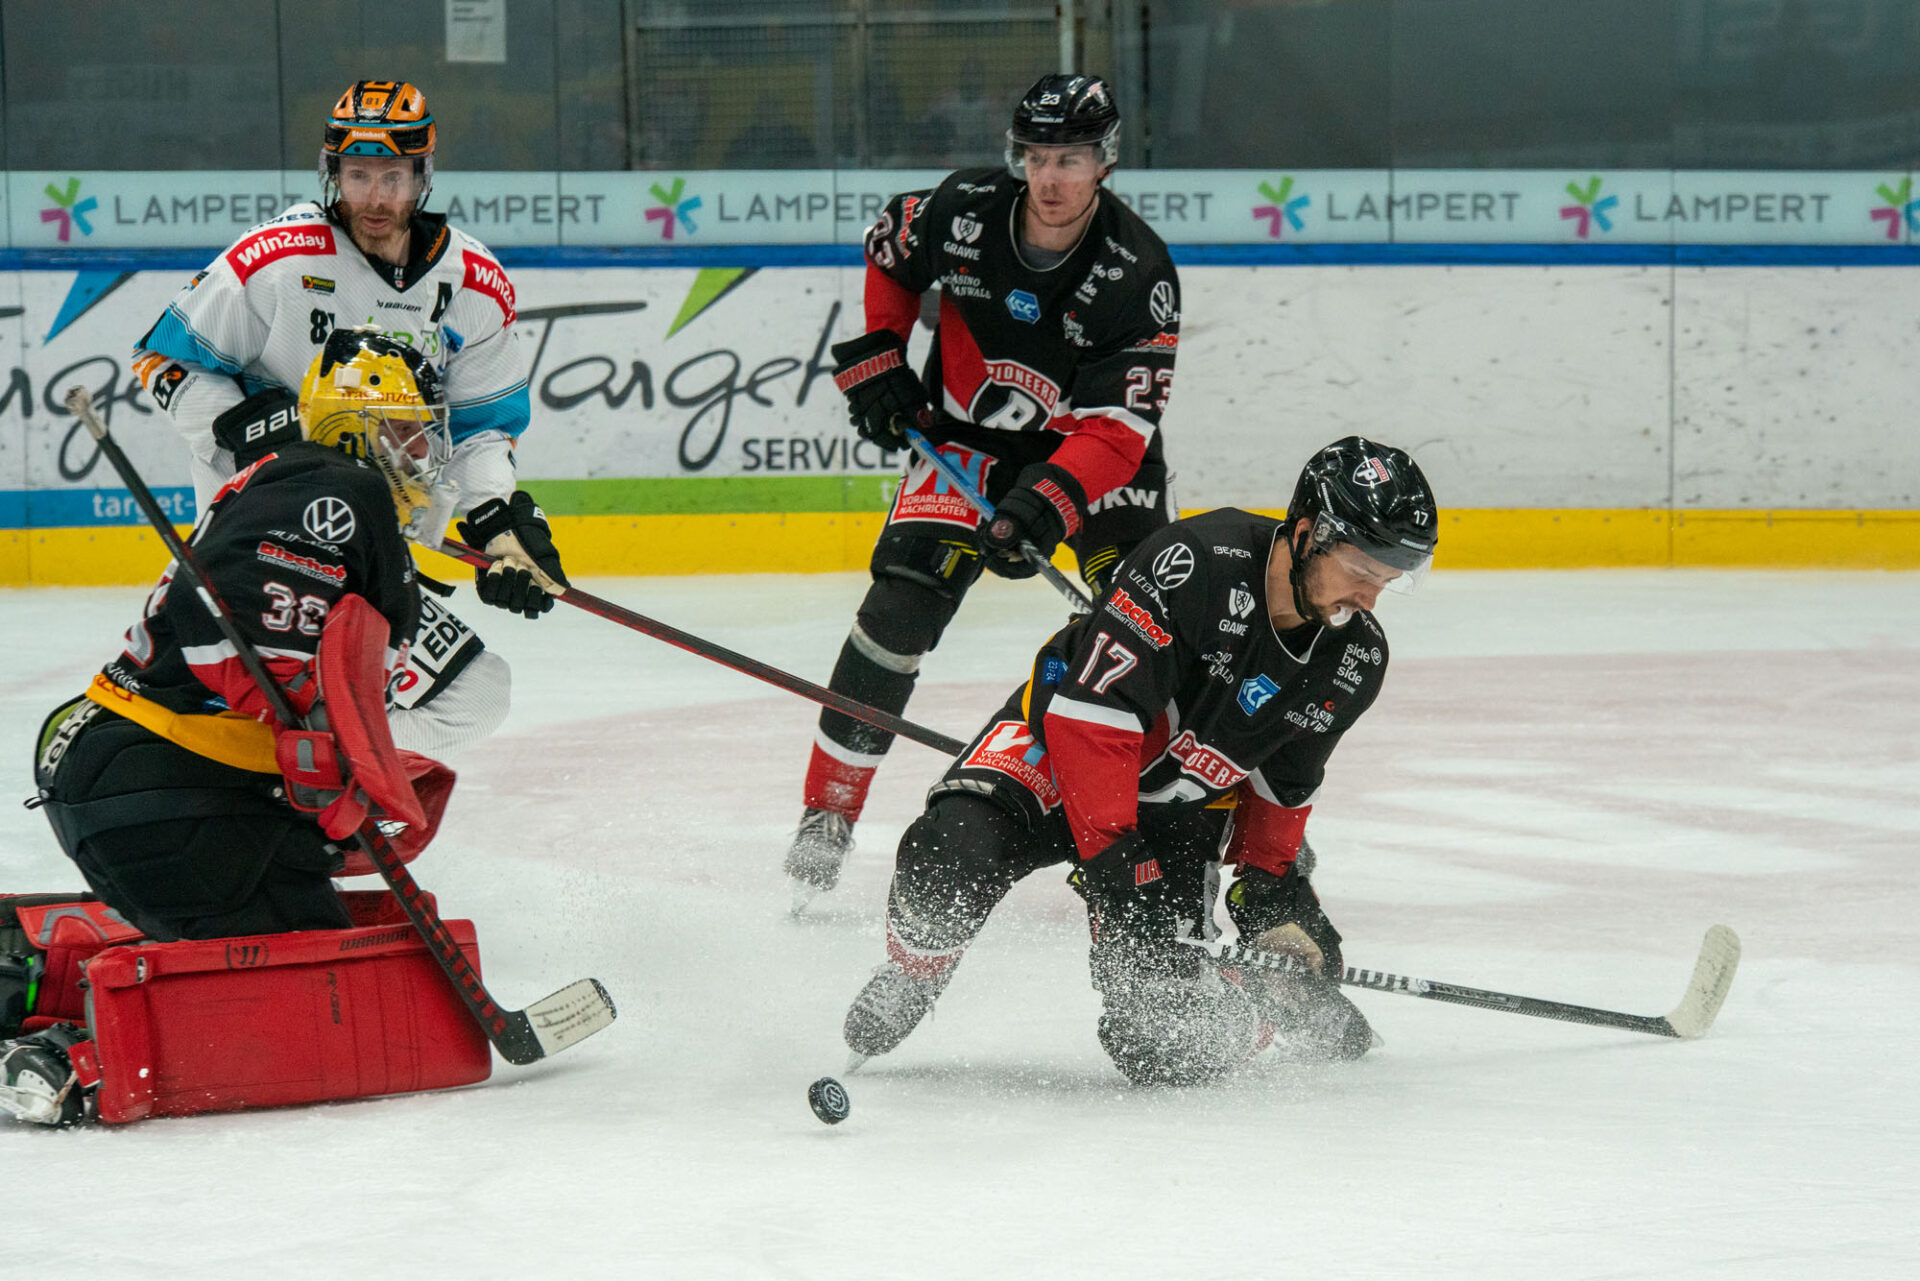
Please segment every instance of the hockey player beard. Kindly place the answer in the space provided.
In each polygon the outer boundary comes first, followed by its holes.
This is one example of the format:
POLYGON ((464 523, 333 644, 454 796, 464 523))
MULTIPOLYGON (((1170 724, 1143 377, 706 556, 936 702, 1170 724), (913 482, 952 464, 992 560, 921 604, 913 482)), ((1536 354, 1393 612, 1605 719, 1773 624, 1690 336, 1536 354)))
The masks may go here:
POLYGON ((411 217, 419 197, 419 183, 410 160, 382 159, 354 159, 342 165, 338 212, 356 246, 364 253, 398 264, 406 261, 411 217))

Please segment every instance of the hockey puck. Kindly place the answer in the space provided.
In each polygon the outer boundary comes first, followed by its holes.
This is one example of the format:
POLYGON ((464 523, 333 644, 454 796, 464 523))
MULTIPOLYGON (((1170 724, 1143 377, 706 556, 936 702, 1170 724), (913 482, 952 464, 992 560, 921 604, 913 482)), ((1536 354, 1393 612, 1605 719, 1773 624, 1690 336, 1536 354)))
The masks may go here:
POLYGON ((850 1099, 844 1086, 833 1077, 822 1077, 809 1087, 807 1098, 812 1111, 820 1121, 828 1125, 835 1125, 847 1119, 850 1113, 850 1099))

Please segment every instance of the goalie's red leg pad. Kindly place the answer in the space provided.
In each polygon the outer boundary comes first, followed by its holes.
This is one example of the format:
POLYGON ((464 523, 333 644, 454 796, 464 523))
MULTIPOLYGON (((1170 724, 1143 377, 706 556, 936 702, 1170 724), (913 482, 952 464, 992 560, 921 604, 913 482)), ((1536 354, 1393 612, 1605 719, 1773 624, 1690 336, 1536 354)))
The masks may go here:
POLYGON ((806 807, 833 811, 842 814, 851 822, 858 822, 878 767, 854 765, 837 759, 816 743, 812 750, 804 785, 803 798, 806 807))
MULTIPOLYGON (((491 1069, 489 1043, 414 928, 388 924, 337 931, 317 931, 113 947, 88 962, 89 1016, 101 1074, 97 1115, 106 1123, 449 1088, 487 1079, 491 1069)), ((447 929, 478 967, 472 922, 451 919, 447 929)))
POLYGON ((83 1022, 85 1017, 84 995, 81 989, 82 963, 107 946, 141 938, 141 931, 126 921, 118 911, 95 899, 52 901, 56 896, 35 896, 30 904, 17 899, 14 914, 28 944, 43 954, 34 1011, 22 1026, 28 1033, 55 1022, 83 1022))

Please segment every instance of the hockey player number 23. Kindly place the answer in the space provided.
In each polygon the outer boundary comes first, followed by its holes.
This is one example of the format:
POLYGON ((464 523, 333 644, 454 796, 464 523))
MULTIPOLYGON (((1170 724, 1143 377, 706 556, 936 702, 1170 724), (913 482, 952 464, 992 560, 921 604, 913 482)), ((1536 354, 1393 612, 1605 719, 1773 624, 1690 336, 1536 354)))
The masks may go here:
POLYGON ((1117 641, 1109 643, 1109 635, 1102 631, 1098 636, 1087 661, 1078 678, 1078 684, 1087 685, 1102 657, 1113 660, 1112 666, 1091 683, 1094 693, 1104 693, 1118 678, 1137 665, 1138 659, 1131 650, 1117 641))
POLYGON ((1154 370, 1143 366, 1137 366, 1130 369, 1127 375, 1127 407, 1132 410, 1164 412, 1173 374, 1171 369, 1154 370), (1154 395, 1157 383, 1158 395, 1154 395))

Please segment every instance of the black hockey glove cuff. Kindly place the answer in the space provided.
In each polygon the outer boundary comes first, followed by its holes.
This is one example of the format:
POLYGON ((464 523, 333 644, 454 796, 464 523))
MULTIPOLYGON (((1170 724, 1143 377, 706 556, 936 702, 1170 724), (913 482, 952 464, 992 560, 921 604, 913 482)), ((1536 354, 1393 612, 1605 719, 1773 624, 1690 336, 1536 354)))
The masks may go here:
POLYGON ((232 453, 238 465, 244 466, 274 449, 302 439, 295 394, 279 387, 271 387, 255 393, 217 416, 212 422, 212 433, 217 443, 232 453))
POLYGON ((1319 950, 1322 960, 1322 973, 1335 974, 1343 967, 1340 932, 1332 925, 1308 879, 1295 868, 1280 877, 1259 868, 1243 867, 1227 895, 1227 908, 1243 939, 1258 943, 1262 936, 1289 926, 1295 927, 1319 950))
POLYGON ((1123 833, 1096 856, 1082 861, 1081 866, 1090 901, 1103 901, 1115 903, 1160 901, 1166 897, 1166 885, 1158 855, 1138 830, 1123 833))
POLYGON ((525 491, 514 491, 509 500, 491 499, 472 510, 458 525, 464 540, 495 558, 494 566, 476 570, 476 588, 482 602, 535 618, 552 608, 553 596, 568 585, 543 512, 525 491))
POLYGON ((886 450, 903 451, 909 448, 908 440, 894 421, 898 415, 914 426, 919 413, 928 408, 926 389, 906 362, 906 344, 894 331, 882 329, 830 346, 836 363, 833 373, 835 384, 847 399, 851 421, 861 437, 886 450))
POLYGON ((1068 470, 1051 463, 1039 463, 1021 470, 1014 488, 998 504, 980 534, 987 567, 1004 578, 1026 578, 1038 572, 1019 549, 1022 542, 1030 543, 1042 556, 1050 558, 1061 541, 1080 530, 1087 501, 1080 482, 1068 470))

